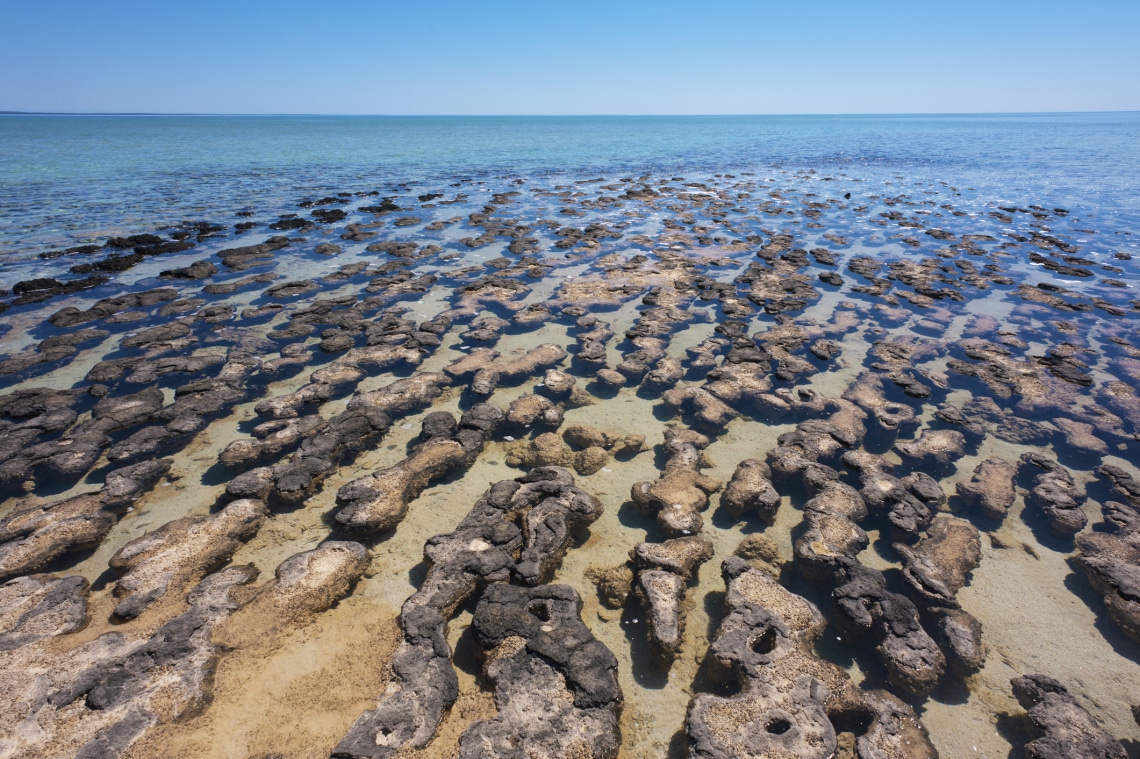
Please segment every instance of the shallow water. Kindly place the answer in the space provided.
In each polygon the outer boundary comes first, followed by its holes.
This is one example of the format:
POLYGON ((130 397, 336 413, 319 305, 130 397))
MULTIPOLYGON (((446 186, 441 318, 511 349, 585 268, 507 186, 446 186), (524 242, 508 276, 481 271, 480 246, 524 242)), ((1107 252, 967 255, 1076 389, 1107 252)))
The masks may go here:
MULTIPOLYGON (((188 297, 237 306, 231 321, 189 323, 194 340, 165 354, 224 352, 242 332, 272 338, 258 358, 274 360, 287 343, 304 342, 314 357, 292 377, 251 379, 248 393, 175 449, 172 471, 119 520, 96 549, 69 554, 47 568, 91 579, 93 615, 84 640, 110 629, 152 630, 178 609, 165 604, 122 626, 108 620, 116 578, 107 561, 124 544, 174 519, 211 513, 235 473, 217 464, 220 451, 260 422, 256 402, 295 391, 337 356, 317 349, 325 326, 293 339, 271 334, 316 300, 358 294, 393 257, 366 247, 389 239, 441 247, 406 261, 408 271, 440 277, 429 290, 384 301, 419 323, 463 305, 461 288, 494 274, 526 285, 525 304, 547 303, 555 318, 537 327, 512 323, 492 346, 507 361, 544 342, 576 352, 579 328, 563 289, 586 282, 634 282, 633 291, 588 310, 612 330, 604 365, 614 369, 636 346, 622 338, 648 310, 641 298, 661 286, 688 318, 665 336, 667 352, 688 370, 678 387, 704 385, 687 352, 732 319, 706 282, 730 283, 749 312, 738 319, 759 342, 783 320, 839 342, 839 355, 821 362, 800 346, 790 352, 805 364, 773 387, 810 388, 837 399, 862 377, 878 376, 876 342, 917 338, 926 348, 902 368, 929 386, 929 397, 908 397, 885 381, 890 402, 911 406, 921 425, 901 440, 938 426, 937 405, 992 397, 1009 416, 1043 424, 1038 445, 1011 442, 988 420, 987 435, 935 475, 955 512, 981 530, 982 559, 957 599, 982 625, 988 656, 984 669, 964 681, 947 674, 929 697, 913 697, 890 685, 869 641, 849 648, 828 632, 816 653, 841 665, 865 688, 890 687, 914 707, 942 756, 1018 757, 1026 738, 1008 679, 1033 672, 1055 677, 1137 757, 1140 733, 1128 710, 1140 691, 1140 648, 1110 621, 1101 598, 1071 564, 1073 541, 1053 537, 1021 487, 1010 513, 999 524, 968 513, 954 491, 983 459, 1040 451, 1057 458, 1089 492, 1086 531, 1100 528, 1107 491, 1094 469, 1107 461, 1136 474, 1139 415, 1105 405, 1109 381, 1134 386, 1140 374, 1135 296, 1138 199, 1127 178, 1137 176, 1136 115, 1016 117, 594 120, 78 119, 0 118, 1 138, 20 148, 0 168, 1 252, 9 285, 36 275, 68 279, 67 267, 101 254, 38 259, 37 253, 115 234, 142 233, 189 216, 231 226, 182 253, 156 256, 88 291, 8 309, 0 349, 13 356, 67 330, 45 320, 66 305, 85 309, 101 298, 168 285, 188 297), (777 233, 792 235, 792 247, 833 252, 837 264, 801 266, 816 291, 804 304, 771 314, 736 280, 777 233), (1000 342, 1048 389, 1044 395, 1005 397, 952 369, 967 336, 1000 342), (870 281, 847 268, 860 255, 882 264, 931 262, 924 271, 961 296, 923 299, 897 270, 879 294, 856 291, 870 281), (321 208, 343 208, 348 218, 297 232, 265 229, 280 214, 310 216, 301 199, 375 190, 404 209, 379 216, 357 210, 379 199, 351 194, 321 208), (273 300, 260 285, 228 295, 209 295, 201 287, 264 272, 319 285, 301 297, 273 300), (225 269, 216 252, 279 235, 299 238, 264 265, 239 273, 225 269), (1067 344, 1091 350, 1078 356, 1092 385, 1066 384, 1035 359, 1067 344), (1059 275, 1029 260, 1030 253, 1061 256, 1035 233, 1073 244, 1088 276, 1059 275), (220 271, 202 282, 158 278, 159 272, 202 260, 215 262, 220 271), (1078 311, 1027 301, 1017 285, 1056 287, 1078 311), (558 248, 559 233, 595 223, 621 234, 558 248), (485 231, 470 222, 489 205, 502 233, 478 248, 461 242, 485 231), (1012 280, 982 288, 958 278, 958 261, 1012 280), (357 242, 341 239, 346 224, 378 222, 377 236, 357 242), (1068 440, 1057 420, 1089 424, 1095 443, 1068 440), (242 318, 241 309, 276 302, 285 308, 265 321, 242 318), (354 261, 370 268, 337 283, 321 279, 354 261), (42 128, 58 131, 50 151, 35 135, 42 128), (535 239, 522 255, 506 247, 518 237, 535 239), (333 257, 314 253, 326 241, 343 246, 333 257), (841 274, 838 287, 816 279, 825 270, 841 274), (249 220, 258 225, 239 236, 231 224, 249 220), (655 189, 648 199, 624 195, 643 186, 655 189), (426 225, 459 217, 439 231, 426 225)), ((714 554, 689 584, 682 654, 668 668, 655 661, 646 640, 645 611, 632 595, 623 609, 605 608, 586 571, 621 564, 638 543, 667 537, 652 517, 641 516, 630 501, 631 484, 657 479, 665 462, 662 433, 669 427, 699 427, 710 436, 703 472, 727 484, 740 460, 764 458, 806 415, 768 415, 740 404, 739 417, 713 430, 686 412, 674 414, 657 391, 632 380, 615 392, 592 379, 598 367, 569 357, 558 367, 575 376, 589 403, 567 408, 564 422, 647 436, 646 450, 575 479, 606 511, 572 546, 551 581, 572 585, 583 598, 582 620, 619 660, 622 757, 683 756, 685 711, 694 692, 718 688, 702 665, 723 613, 720 565, 749 533, 761 532, 778 546, 781 580, 831 614, 828 595, 799 576, 792 553, 804 519, 802 488, 777 485, 784 499, 774 523, 727 516, 715 492, 702 516, 714 554)), ((522 474, 506 462, 512 448, 543 431, 501 427, 471 467, 427 487, 395 530, 360 538, 373 552, 371 565, 349 596, 305 624, 237 645, 220 659, 211 704, 198 715, 154 729, 127 753, 139 757, 167 745, 197 756, 326 756, 360 713, 373 707, 384 689, 401 604, 424 580, 424 541, 454 528, 490 483, 522 474)), ((404 458, 428 412, 469 409, 474 397, 461 381, 424 409, 395 419, 391 430, 370 448, 342 461, 300 506, 276 506, 267 523, 230 560, 259 567, 264 583, 284 559, 342 535, 331 526, 338 487, 404 458)), ((12 390, 39 387, 88 389, 88 373, 100 360, 141 355, 118 341, 169 320, 157 305, 132 324, 84 323, 112 333, 70 357, 0 378, 12 390)), ((495 713, 469 631, 473 600, 460 608, 448 628, 462 693, 425 756, 449 755, 468 723, 495 713)), ((474 318, 512 316, 505 303, 484 303, 456 320, 415 372, 440 371, 474 347, 462 334, 474 318)), ((858 559, 900 587, 900 562, 883 518, 864 523, 872 542, 858 559)), ((301 411, 333 418, 352 397, 412 373, 407 366, 370 374, 333 399, 301 411)), ((98 488, 108 467, 102 459, 78 482, 38 478, 23 487, 53 499, 98 488)), ((500 385, 487 401, 501 408, 539 388, 540 374, 500 385)), ((905 472, 918 470, 872 433, 862 444, 905 472)), ((217 372, 216 366, 196 375, 166 374, 159 381, 170 404, 177 386, 217 372)), ((106 383, 111 398, 141 389, 124 379, 106 383)), ((35 744, 0 744, 3 755, 35 755, 35 744)), ((17 506, 17 481, 0 507, 0 518, 17 506)))

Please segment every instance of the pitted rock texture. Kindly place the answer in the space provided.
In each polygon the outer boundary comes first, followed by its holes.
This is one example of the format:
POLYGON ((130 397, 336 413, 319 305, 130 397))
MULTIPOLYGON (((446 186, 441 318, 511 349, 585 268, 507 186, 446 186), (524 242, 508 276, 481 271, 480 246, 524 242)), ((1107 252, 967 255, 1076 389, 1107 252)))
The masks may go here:
POLYGON ((1061 683, 1043 675, 1029 675, 1011 679, 1014 694, 1019 702, 1027 711, 1028 718, 1040 736, 1025 745, 1024 752, 1025 759, 1127 759, 1128 755, 1121 743, 1101 728, 1096 721, 1076 700, 1061 683))
POLYGON ((669 456, 664 472, 656 481, 635 483, 631 489, 631 499, 643 515, 656 515, 658 523, 670 537, 698 534, 704 526, 700 512, 708 506, 709 495, 722 487, 721 481, 701 473, 703 449, 710 443, 707 437, 693 431, 668 429, 665 433, 665 448, 669 456))
POLYGON ((458 682, 450 662, 451 651, 446 639, 447 623, 456 606, 483 584, 515 581, 530 585, 544 582, 567 550, 574 530, 594 522, 602 513, 602 506, 591 496, 576 487, 571 473, 559 467, 541 467, 520 478, 497 482, 484 494, 454 532, 429 539, 423 551, 431 566, 421 588, 405 602, 400 616, 404 637, 392 660, 393 679, 377 708, 360 716, 333 752, 334 757, 366 758, 391 757, 403 748, 424 748, 430 744, 444 713, 458 697, 458 682))
POLYGON ((925 606, 957 607, 956 594, 965 584, 970 573, 981 560, 981 545, 978 529, 965 520, 952 517, 940 517, 932 521, 925 537, 912 547, 896 543, 894 548, 903 560, 903 575, 907 585, 907 592, 916 602, 925 606))
POLYGON ((751 568, 744 560, 734 557, 726 560, 721 568, 727 585, 726 613, 709 650, 715 663, 728 670, 742 686, 739 695, 725 697, 698 693, 690 703, 686 724, 690 758, 750 757, 817 757, 823 759, 834 757, 840 745, 836 725, 863 724, 862 735, 843 734, 844 744, 856 748, 855 756, 900 759, 932 759, 938 755, 910 707, 885 693, 858 690, 840 668, 814 656, 813 646, 828 624, 813 604, 787 590, 765 573, 751 568))
POLYGON ((449 412, 436 412, 425 417, 421 433, 422 442, 417 444, 408 458, 393 466, 379 470, 342 486, 337 493, 337 503, 341 507, 335 518, 338 525, 350 532, 375 532, 394 528, 406 515, 409 502, 418 496, 433 480, 455 469, 470 466, 503 417, 503 411, 489 404, 476 404, 457 422, 449 412))
POLYGON ((110 558, 109 566, 121 575, 114 589, 115 598, 121 599, 115 607, 114 614, 121 619, 132 619, 172 591, 177 593, 227 561, 238 548, 254 536, 267 519, 268 509, 263 502, 244 499, 231 502, 219 512, 208 516, 175 520, 125 545, 110 558))
POLYGON ((497 714, 493 719, 474 722, 461 735, 459 756, 464 759, 525 756, 537 759, 559 759, 570 756, 610 759, 616 756, 621 741, 617 718, 622 704, 622 693, 616 677, 617 661, 612 652, 592 635, 580 619, 581 599, 571 587, 560 585, 541 585, 529 588, 495 583, 484 592, 476 608, 472 626, 477 644, 487 652, 485 675, 494 686, 497 714))
POLYGON ((710 542, 693 535, 657 543, 640 543, 630 554, 638 570, 634 588, 648 615, 648 636, 653 651, 663 662, 670 662, 679 655, 684 631, 683 603, 687 584, 696 568, 713 557, 714 549, 710 542))
POLYGON ((770 523, 774 521, 781 501, 780 495, 773 487, 767 465, 757 459, 748 459, 740 462, 720 499, 721 505, 730 516, 738 517, 745 513, 754 512, 763 520, 770 523))
POLYGON ((83 628, 88 622, 87 599, 90 585, 85 578, 76 576, 31 575, 12 579, 0 586, 0 652, 11 650, 47 638, 74 632, 83 628))
POLYGON ((973 477, 969 483, 961 482, 956 485, 957 493, 968 507, 978 509, 984 517, 1000 522, 1012 506, 1016 496, 1014 481, 1016 469, 1011 463, 999 458, 991 458, 982 462, 975 468, 973 477))
POLYGON ((1087 517, 1081 506, 1086 497, 1083 489, 1079 488, 1069 470, 1057 462, 1041 454, 1031 452, 1021 455, 1019 474, 1032 480, 1033 486, 1026 501, 1043 514, 1053 535, 1063 538, 1071 538, 1087 526, 1087 517))

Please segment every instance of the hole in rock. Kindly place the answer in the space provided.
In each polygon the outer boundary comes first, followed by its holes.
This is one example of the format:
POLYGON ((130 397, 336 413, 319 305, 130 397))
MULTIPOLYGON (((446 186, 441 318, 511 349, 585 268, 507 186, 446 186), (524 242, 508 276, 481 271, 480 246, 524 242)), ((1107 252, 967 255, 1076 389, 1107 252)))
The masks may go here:
POLYGON ((550 611, 547 605, 543 603, 532 603, 527 607, 529 612, 539 620, 543 622, 550 622, 551 617, 550 611))
POLYGON ((791 729, 791 723, 787 719, 781 718, 776 718, 771 720, 766 724, 765 728, 768 733, 776 735, 782 735, 791 729))
POLYGON ((765 655, 771 652, 776 648, 777 642, 777 634, 775 628, 767 628, 764 632, 753 640, 751 647, 754 652, 761 655, 765 655))

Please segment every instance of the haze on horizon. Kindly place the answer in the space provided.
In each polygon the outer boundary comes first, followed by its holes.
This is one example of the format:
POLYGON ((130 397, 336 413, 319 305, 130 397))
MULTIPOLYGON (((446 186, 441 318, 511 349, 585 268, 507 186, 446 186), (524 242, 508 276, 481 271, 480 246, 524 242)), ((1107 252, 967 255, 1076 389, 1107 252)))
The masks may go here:
POLYGON ((584 0, 555 7, 509 0, 474 4, 443 0, 430 4, 351 1, 325 7, 294 1, 237 0, 166 4, 128 0, 105 4, 67 0, 42 0, 36 3, 7 3, 0 32, 0 110, 87 113, 269 113, 421 115, 952 113, 1140 110, 1140 47, 1133 38, 1140 25, 1140 2, 1091 0, 1079 7, 1054 0, 924 4, 880 0, 864 3, 823 0, 810 4, 734 0, 634 2, 584 0))

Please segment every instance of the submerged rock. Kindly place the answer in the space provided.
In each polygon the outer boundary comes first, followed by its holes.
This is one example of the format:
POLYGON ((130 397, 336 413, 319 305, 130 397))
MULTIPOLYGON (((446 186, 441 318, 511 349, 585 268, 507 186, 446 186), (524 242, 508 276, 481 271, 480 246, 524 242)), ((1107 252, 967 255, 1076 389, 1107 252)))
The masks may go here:
POLYGON ((1002 521, 1013 504, 1016 496, 1014 481, 1016 469, 1011 463, 999 458, 991 458, 982 462, 975 468, 973 477, 969 483, 959 482, 956 486, 957 493, 969 508, 976 508, 987 518, 998 521, 1002 521))
POLYGON ((0 523, 0 580, 40 571, 62 555, 93 548, 99 545, 117 521, 121 512, 136 498, 151 487, 172 466, 171 458, 139 464, 109 473, 103 490, 50 503, 35 500, 15 507, 0 523))
POLYGON ((1020 457, 1020 475, 1032 477, 1033 487, 1026 502, 1042 512, 1048 522, 1051 533, 1060 538, 1071 538, 1087 525, 1087 517, 1080 505, 1085 499, 1085 493, 1076 485, 1071 473, 1063 466, 1041 454, 1029 452, 1020 457))
POLYGON ((965 455, 965 439, 961 432, 954 430, 925 430, 917 440, 897 442, 892 449, 906 462, 917 467, 927 467, 940 471, 950 469, 957 460, 965 455))

